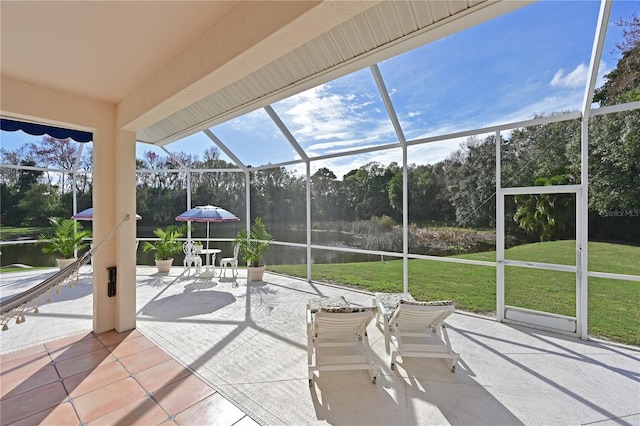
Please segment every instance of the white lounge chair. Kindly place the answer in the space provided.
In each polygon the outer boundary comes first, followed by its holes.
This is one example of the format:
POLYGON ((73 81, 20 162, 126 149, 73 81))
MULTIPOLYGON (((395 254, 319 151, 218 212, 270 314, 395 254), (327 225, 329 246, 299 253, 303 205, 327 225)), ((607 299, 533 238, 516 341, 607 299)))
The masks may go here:
POLYGON ((190 272, 191 264, 194 264, 196 274, 200 273, 202 266, 202 260, 199 254, 196 253, 194 249, 194 242, 190 240, 183 242, 183 251, 185 256, 183 264, 186 271, 189 276, 190 272))
POLYGON ((219 264, 224 276, 226 277, 226 268, 231 266, 232 270, 232 274, 234 277, 237 276, 238 257, 240 246, 235 244, 233 251, 233 257, 221 258, 219 264))
POLYGON ((382 324, 383 332, 385 339, 385 350, 388 355, 390 352, 390 339, 389 324, 390 316, 392 315, 401 299, 413 301, 415 299, 408 293, 375 293, 374 303, 377 307, 376 320, 376 324, 382 324))
POLYGON ((308 372, 309 386, 313 385, 314 371, 345 370, 368 370, 371 381, 375 384, 379 367, 372 359, 367 332, 367 327, 374 318, 375 307, 360 307, 350 306, 342 296, 337 298, 325 298, 317 300, 311 300, 307 306, 308 364, 308 372))
POLYGON ((451 371, 455 373, 455 367, 461 355, 453 351, 444 321, 448 317, 455 311, 455 304, 453 300, 446 301, 416 302, 410 295, 402 294, 392 294, 376 293, 376 301, 379 310, 378 323, 382 317, 385 336, 385 342, 391 369, 394 369, 397 356, 408 357, 442 358, 451 371), (394 307, 394 299, 397 300, 394 307), (390 351, 390 343, 393 347, 390 351))

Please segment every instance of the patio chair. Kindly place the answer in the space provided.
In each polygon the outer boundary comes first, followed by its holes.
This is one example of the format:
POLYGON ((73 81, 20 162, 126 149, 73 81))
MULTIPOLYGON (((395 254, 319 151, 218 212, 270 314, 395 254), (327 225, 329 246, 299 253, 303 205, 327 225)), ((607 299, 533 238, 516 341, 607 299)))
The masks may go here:
POLYGON ((389 324, 390 316, 392 315, 401 299, 413 301, 415 299, 408 293, 375 293, 374 305, 378 307, 376 314, 376 325, 382 325, 383 332, 385 340, 385 350, 388 355, 390 352, 390 339, 389 324))
POLYGON ((221 258, 219 264, 224 276, 226 277, 226 271, 227 267, 232 267, 232 274, 234 277, 237 276, 238 257, 240 246, 235 244, 233 251, 233 257, 221 258))
POLYGON ((385 348, 389 356, 390 368, 394 370, 397 356, 407 357, 441 358, 447 365, 451 372, 455 372, 455 367, 461 355, 453 351, 444 321, 448 317, 455 311, 455 304, 453 300, 422 302, 415 301, 409 294, 392 294, 376 293, 376 301, 378 308, 377 322, 383 321, 383 328, 385 336, 385 348))
POLYGON ((371 380, 375 385, 379 366, 372 360, 367 331, 367 327, 374 318, 375 307, 364 307, 350 306, 343 297, 336 297, 311 300, 307 306, 308 364, 308 374, 309 386, 313 385, 314 371, 367 370, 371 380))
POLYGON ((196 274, 200 273, 202 266, 202 260, 199 254, 196 253, 194 249, 194 242, 190 240, 183 242, 183 251, 185 256, 183 264, 186 271, 189 276, 190 274, 191 263, 194 265, 196 274))

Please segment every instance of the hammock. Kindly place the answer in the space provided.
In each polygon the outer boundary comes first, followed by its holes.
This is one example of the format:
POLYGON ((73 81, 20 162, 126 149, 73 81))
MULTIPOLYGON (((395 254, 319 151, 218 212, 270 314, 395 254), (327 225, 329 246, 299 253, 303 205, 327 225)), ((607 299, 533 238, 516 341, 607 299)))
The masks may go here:
POLYGON ((61 286, 67 285, 73 289, 73 281, 78 282, 79 278, 79 271, 80 267, 89 263, 94 253, 119 230, 121 226, 125 221, 129 220, 130 216, 126 215, 122 221, 101 241, 76 261, 46 279, 42 282, 31 288, 0 303, 0 323, 3 332, 8 329, 8 323, 14 318, 16 318, 16 324, 20 324, 25 321, 25 314, 30 311, 37 315, 39 306, 44 303, 41 301, 46 297, 45 303, 51 302, 51 292, 56 288, 56 294, 59 294, 61 286))

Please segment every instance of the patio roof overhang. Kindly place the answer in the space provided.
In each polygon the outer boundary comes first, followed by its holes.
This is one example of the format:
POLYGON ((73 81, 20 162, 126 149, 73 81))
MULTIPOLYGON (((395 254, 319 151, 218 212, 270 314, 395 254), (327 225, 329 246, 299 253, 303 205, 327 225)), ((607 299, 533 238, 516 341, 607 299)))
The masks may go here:
MULTIPOLYGON (((485 0, 425 1, 372 1, 350 2, 327 1, 219 2, 33 2, 3 1, 1 5, 2 59, 0 70, 3 87, 29 86, 116 105, 118 128, 135 132, 139 141, 164 145, 304 90, 521 7, 529 3, 485 0)), ((6 117, 27 118, 13 107, 12 90, 3 96, 1 113, 6 117)))

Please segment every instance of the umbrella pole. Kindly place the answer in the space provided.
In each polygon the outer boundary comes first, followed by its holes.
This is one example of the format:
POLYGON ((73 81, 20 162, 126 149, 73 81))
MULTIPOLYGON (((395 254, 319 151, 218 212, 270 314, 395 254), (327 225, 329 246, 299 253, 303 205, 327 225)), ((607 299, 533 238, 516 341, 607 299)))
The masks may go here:
POLYGON ((209 248, 209 222, 207 222, 207 251, 209 248))

